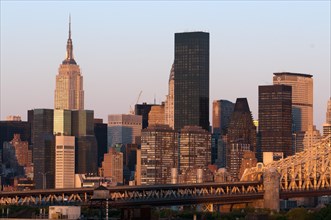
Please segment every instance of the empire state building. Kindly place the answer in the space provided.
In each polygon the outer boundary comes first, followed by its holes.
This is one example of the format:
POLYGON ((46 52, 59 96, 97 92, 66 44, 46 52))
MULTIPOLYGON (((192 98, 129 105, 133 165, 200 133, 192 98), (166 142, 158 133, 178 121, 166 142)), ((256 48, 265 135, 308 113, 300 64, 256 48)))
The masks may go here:
POLYGON ((73 46, 71 36, 71 20, 69 17, 69 36, 67 42, 66 53, 66 57, 60 66, 56 78, 55 100, 54 105, 54 109, 78 110, 84 110, 84 97, 83 82, 83 78, 81 74, 80 69, 75 60, 73 54, 73 46))

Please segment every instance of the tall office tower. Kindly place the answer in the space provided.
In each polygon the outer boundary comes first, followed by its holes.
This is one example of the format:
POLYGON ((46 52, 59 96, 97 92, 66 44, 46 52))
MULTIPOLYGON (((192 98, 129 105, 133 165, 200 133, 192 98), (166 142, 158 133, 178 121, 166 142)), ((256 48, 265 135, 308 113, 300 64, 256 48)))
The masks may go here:
POLYGON ((115 144, 119 144, 140 143, 139 138, 140 140, 142 125, 142 116, 140 115, 120 114, 116 114, 114 115, 109 115, 108 118, 108 147, 111 147, 115 145, 115 144))
POLYGON ((35 184, 36 189, 41 189, 54 188, 55 178, 55 139, 53 133, 53 125, 54 109, 34 109, 28 111, 28 120, 31 124, 32 141, 33 149, 34 178, 35 184))
POLYGON ((283 152, 285 157, 289 156, 293 154, 292 149, 292 87, 285 85, 271 85, 267 86, 259 86, 259 130, 261 145, 261 152, 283 152))
POLYGON ((157 105, 155 104, 148 104, 144 102, 145 103, 140 104, 136 104, 135 107, 135 115, 141 115, 142 117, 142 129, 143 129, 147 128, 149 124, 148 125, 149 117, 149 112, 150 112, 152 107, 157 105))
POLYGON ((189 32, 185 33, 175 33, 175 50, 174 73, 174 127, 177 132, 185 126, 199 126, 208 131, 209 131, 209 33, 201 32, 189 32))
POLYGON ((198 126, 186 126, 181 129, 180 135, 179 156, 179 165, 180 173, 179 171, 180 179, 179 177, 181 183, 196 183, 198 172, 198 168, 205 172, 202 174, 205 175, 207 168, 211 163, 211 134, 207 131, 198 126))
POLYGON ((168 91, 168 95, 166 96, 165 109, 165 124, 169 125, 173 130, 174 128, 174 64, 172 64, 172 65, 169 78, 168 91))
POLYGON ((109 152, 104 155, 104 159, 102 163, 103 176, 106 177, 111 177, 113 182, 122 183, 123 183, 123 153, 121 152, 117 152, 113 147, 109 148, 109 152))
POLYGON ((76 144, 75 161, 76 167, 74 172, 80 174, 93 173, 97 173, 98 157, 97 141, 94 132, 94 112, 91 110, 76 110, 72 112, 72 136, 76 136, 76 144))
POLYGON ((149 118, 148 122, 149 126, 159 124, 165 124, 165 104, 164 102, 160 105, 158 105, 152 106, 151 111, 149 113, 149 118))
POLYGON ((102 162, 104 159, 104 154, 107 153, 108 149, 107 140, 107 124, 102 122, 104 121, 101 119, 94 119, 94 134, 96 138, 98 151, 98 167, 101 167, 102 163, 102 162))
POLYGON ((69 37, 67 41, 66 55, 65 59, 60 66, 58 74, 56 77, 56 83, 55 96, 54 109, 80 110, 84 109, 84 99, 83 82, 83 78, 81 74, 80 68, 77 64, 74 58, 73 53, 73 46, 71 36, 71 22, 69 18, 69 37))
POLYGON ((227 130, 230 120, 232 114, 234 109, 234 103, 231 102, 227 100, 214 100, 213 103, 213 110, 212 108, 213 114, 212 125, 213 129, 213 133, 221 134, 223 135, 227 134, 227 130))
POLYGON ((177 133, 173 129, 166 125, 154 125, 142 130, 141 145, 141 185, 166 184, 171 184, 171 172, 172 168, 178 168, 178 154, 177 133))
POLYGON ((55 109, 54 112, 54 134, 57 135, 63 135, 70 136, 72 132, 71 133, 72 127, 71 123, 72 121, 72 114, 70 110, 59 109, 55 109))
MULTIPOLYGON (((330 97, 327 104, 326 119, 325 123, 323 125, 323 137, 325 137, 329 135, 331 135, 331 97, 330 97)), ((331 139, 331 136, 330 137, 331 139)))
POLYGON ((73 136, 68 136, 58 135, 55 139, 55 147, 56 145, 55 152, 55 188, 74 188, 75 184, 75 137, 73 136))
POLYGON ((288 85, 292 86, 292 109, 293 131, 296 132, 303 131, 307 131, 309 126, 313 126, 313 76, 308 74, 295 73, 283 72, 278 73, 274 73, 273 80, 273 85, 280 84, 288 85))
POLYGON ((238 179, 239 169, 240 169, 242 156, 244 151, 250 150, 251 151, 256 152, 256 128, 253 123, 252 115, 246 98, 237 98, 232 116, 231 117, 228 128, 227 153, 227 157, 226 161, 229 172, 234 179, 238 179), (235 163, 232 161, 236 161, 235 163))

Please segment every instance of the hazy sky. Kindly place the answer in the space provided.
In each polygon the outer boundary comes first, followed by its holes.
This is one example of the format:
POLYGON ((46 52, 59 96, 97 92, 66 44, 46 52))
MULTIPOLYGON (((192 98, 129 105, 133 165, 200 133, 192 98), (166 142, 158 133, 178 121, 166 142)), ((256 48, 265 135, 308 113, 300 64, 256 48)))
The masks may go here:
POLYGON ((314 122, 319 129, 325 120, 326 105, 330 94, 330 1, 217 1, 204 2, 194 1, 135 2, 125 1, 76 1, 68 2, 60 1, 48 2, 6 1, 1 0, 1 109, 0 116, 2 120, 9 115, 20 115, 26 120, 27 110, 35 108, 53 108, 55 83, 55 79, 60 63, 64 60, 68 35, 68 14, 72 16, 72 35, 75 59, 81 68, 84 79, 85 101, 85 108, 95 110, 95 116, 106 120, 108 114, 121 113, 128 113, 131 105, 135 104, 139 91, 143 91, 140 101, 152 103, 155 96, 157 103, 165 100, 168 89, 168 78, 174 58, 174 33, 189 31, 206 31, 210 33, 210 102, 216 99, 225 99, 235 102, 237 97, 247 97, 254 118, 258 117, 258 85, 271 85, 273 73, 284 71, 312 74, 314 79, 314 122))

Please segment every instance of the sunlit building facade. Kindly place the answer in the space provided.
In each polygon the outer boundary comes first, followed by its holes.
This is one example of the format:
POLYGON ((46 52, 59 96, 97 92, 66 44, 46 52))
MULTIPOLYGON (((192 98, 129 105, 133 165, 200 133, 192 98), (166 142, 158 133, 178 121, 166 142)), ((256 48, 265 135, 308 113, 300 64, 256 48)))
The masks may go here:
POLYGON ((111 177, 113 181, 114 182, 119 183, 123 183, 123 153, 121 152, 117 152, 113 147, 109 148, 109 152, 104 155, 104 161, 102 162, 102 166, 103 176, 106 177, 111 177))
POLYGON ((73 54, 73 46, 71 36, 71 21, 69 21, 69 37, 67 41, 67 46, 66 51, 67 51, 65 59, 60 66, 56 78, 55 100, 54 105, 54 109, 80 110, 84 109, 84 101, 83 78, 80 69, 75 60, 73 54))
MULTIPOLYGON (((331 98, 329 98, 327 105, 326 117, 326 121, 325 122, 323 125, 323 137, 325 137, 329 135, 331 135, 331 98)), ((331 136, 330 137, 331 139, 331 136)))
POLYGON ((172 168, 178 169, 178 146, 177 133, 173 129, 166 125, 152 125, 142 131, 141 144, 141 153, 140 157, 141 161, 141 185, 167 184, 171 184, 171 172, 172 168))
POLYGON ((282 84, 292 86, 292 109, 293 127, 293 131, 296 132, 303 131, 307 131, 309 127, 313 126, 313 76, 308 74, 295 73, 285 72, 278 73, 274 73, 273 80, 274 85, 282 84))
POLYGON ((171 68, 168 85, 168 95, 166 96, 165 109, 165 124, 169 125, 170 127, 174 129, 174 73, 174 63, 171 68))
POLYGON ((68 136, 58 135, 55 139, 55 188, 74 188, 75 186, 75 137, 73 136, 68 136))

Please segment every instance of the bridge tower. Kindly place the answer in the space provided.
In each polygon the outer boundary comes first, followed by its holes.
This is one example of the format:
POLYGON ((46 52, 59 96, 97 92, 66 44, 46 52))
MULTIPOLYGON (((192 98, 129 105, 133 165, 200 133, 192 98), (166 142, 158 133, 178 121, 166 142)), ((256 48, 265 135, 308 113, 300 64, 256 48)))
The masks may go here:
POLYGON ((267 208, 279 212, 280 206, 279 196, 279 192, 280 184, 279 186, 280 179, 280 175, 274 167, 271 167, 265 171, 263 175, 264 195, 264 208, 267 208))

